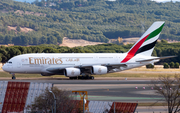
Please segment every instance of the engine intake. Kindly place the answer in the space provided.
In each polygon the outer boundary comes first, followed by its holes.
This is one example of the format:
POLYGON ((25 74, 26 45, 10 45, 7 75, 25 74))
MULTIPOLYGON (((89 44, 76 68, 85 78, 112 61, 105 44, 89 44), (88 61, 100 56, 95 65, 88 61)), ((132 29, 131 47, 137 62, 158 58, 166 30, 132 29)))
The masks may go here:
POLYGON ((79 76, 81 72, 80 69, 76 68, 66 68, 64 72, 64 75, 67 77, 74 77, 79 76))
POLYGON ((92 69, 92 73, 97 75, 106 74, 108 70, 107 67, 103 66, 93 66, 92 69))

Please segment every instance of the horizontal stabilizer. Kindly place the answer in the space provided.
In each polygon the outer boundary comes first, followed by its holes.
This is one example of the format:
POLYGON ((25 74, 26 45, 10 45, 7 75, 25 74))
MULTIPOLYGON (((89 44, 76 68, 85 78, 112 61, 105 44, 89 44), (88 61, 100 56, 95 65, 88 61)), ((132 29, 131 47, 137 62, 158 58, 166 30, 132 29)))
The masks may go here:
POLYGON ((154 60, 159 60, 164 59, 178 57, 176 56, 167 56, 163 57, 160 57, 148 59, 141 60, 135 61, 138 62, 148 62, 154 60))

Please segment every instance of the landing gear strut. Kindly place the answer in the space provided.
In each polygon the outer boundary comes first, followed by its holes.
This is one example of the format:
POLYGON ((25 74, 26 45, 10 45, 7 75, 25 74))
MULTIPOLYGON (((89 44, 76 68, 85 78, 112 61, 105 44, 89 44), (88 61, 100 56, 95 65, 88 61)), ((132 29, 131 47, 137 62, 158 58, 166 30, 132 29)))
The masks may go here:
POLYGON ((94 76, 90 76, 90 79, 94 80, 94 76))
POLYGON ((16 73, 11 73, 12 77, 12 79, 16 79, 15 74, 16 73))
POLYGON ((85 75, 87 76, 82 76, 74 77, 70 77, 68 78, 72 80, 83 79, 87 79, 85 80, 89 79, 94 80, 94 76, 85 75))
POLYGON ((78 79, 89 79, 94 80, 94 76, 90 76, 86 75, 88 76, 78 76, 78 79))

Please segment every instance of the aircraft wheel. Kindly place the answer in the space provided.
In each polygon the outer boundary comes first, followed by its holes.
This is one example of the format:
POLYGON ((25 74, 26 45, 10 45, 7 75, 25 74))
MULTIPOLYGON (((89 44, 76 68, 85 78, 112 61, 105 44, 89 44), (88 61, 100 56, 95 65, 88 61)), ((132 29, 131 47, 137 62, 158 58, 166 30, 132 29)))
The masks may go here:
POLYGON ((85 79, 89 79, 90 77, 89 76, 85 76, 85 79))
POLYGON ((69 79, 77 79, 77 77, 69 77, 69 79))
POLYGON ((90 76, 90 79, 93 80, 94 80, 94 76, 90 76))
POLYGON ((12 79, 16 79, 15 74, 16 73, 9 73, 12 75, 12 79))
POLYGON ((84 75, 83 77, 82 75, 81 79, 85 79, 84 75))
POLYGON ((76 78, 81 79, 87 79, 88 80, 89 79, 94 80, 94 76, 79 76, 76 78))
POLYGON ((17 78, 14 76, 12 76, 12 79, 15 80, 17 78))
POLYGON ((82 79, 82 76, 78 76, 78 79, 82 79))

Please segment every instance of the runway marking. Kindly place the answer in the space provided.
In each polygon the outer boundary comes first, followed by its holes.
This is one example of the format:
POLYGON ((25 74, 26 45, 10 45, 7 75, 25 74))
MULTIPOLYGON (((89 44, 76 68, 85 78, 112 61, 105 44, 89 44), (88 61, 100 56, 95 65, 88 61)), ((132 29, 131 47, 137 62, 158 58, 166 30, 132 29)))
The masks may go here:
MULTIPOLYGON (((82 86, 80 87, 84 86, 83 87, 87 86, 91 87, 92 85, 92 87, 97 86, 112 86, 125 87, 131 87, 135 85, 133 84, 134 85, 130 84, 54 84, 54 86, 60 86, 58 87, 63 86, 69 86, 67 87, 72 86, 82 86)), ((136 86, 148 86, 148 84, 136 84, 136 86)))
MULTIPOLYGON (((135 101, 142 100, 155 100, 159 99, 159 100, 164 98, 154 98, 140 97, 117 97, 103 96, 96 96, 88 95, 88 100, 137 100, 135 101)), ((80 100, 80 96, 73 96, 79 98, 80 100)))

